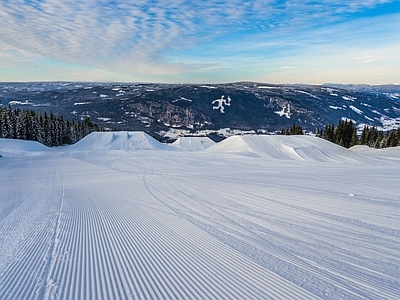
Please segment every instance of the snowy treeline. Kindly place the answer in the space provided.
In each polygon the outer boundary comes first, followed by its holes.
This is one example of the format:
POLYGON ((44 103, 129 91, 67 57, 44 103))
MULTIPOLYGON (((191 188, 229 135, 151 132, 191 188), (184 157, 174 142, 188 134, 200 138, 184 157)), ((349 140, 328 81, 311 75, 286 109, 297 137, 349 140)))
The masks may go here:
POLYGON ((359 140, 359 145, 367 145, 371 147, 378 148, 383 148, 400 146, 400 128, 397 130, 384 133, 383 131, 378 131, 377 127, 369 127, 365 126, 363 130, 361 136, 359 140))
POLYGON ((303 135, 303 129, 301 125, 299 125, 293 124, 291 128, 289 129, 282 129, 281 132, 282 135, 303 135))
POLYGON ((88 118, 82 121, 66 120, 61 116, 54 115, 53 113, 47 114, 48 113, 41 114, 31 110, 27 111, 23 111, 18 109, 12 109, 11 106, 0 108, 0 138, 19 139, 36 141, 50 147, 73 144, 92 132, 100 130, 99 127, 88 118))
MULTIPOLYGON (((360 136, 357 135, 357 129, 352 120, 340 120, 337 126, 330 124, 326 125, 324 130, 320 129, 317 130, 317 136, 344 147, 349 148, 358 145, 366 145, 373 148, 384 148, 400 146, 400 129, 386 132, 380 131, 375 127, 371 127, 365 126, 360 136)), ((301 125, 294 125, 289 129, 281 129, 281 135, 303 135, 303 129, 301 125)))
POLYGON ((380 131, 375 127, 370 127, 366 126, 364 127, 360 137, 357 136, 357 130, 354 124, 350 119, 345 121, 341 120, 336 127, 332 124, 326 125, 324 131, 320 131, 316 134, 322 137, 327 140, 348 148, 357 145, 366 145, 373 148, 383 148, 400 146, 400 129, 386 132, 380 131))

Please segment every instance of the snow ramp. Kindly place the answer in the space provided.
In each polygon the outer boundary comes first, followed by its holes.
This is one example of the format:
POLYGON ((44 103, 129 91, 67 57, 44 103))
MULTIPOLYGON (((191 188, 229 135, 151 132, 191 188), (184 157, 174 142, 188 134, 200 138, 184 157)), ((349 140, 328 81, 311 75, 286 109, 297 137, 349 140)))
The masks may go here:
POLYGON ((400 164, 400 146, 396 147, 385 148, 381 149, 371 148, 367 146, 359 145, 358 145, 351 148, 350 149, 352 152, 366 156, 375 159, 394 161, 398 161, 400 164))
POLYGON ((181 137, 171 144, 172 147, 179 149, 190 151, 199 151, 204 150, 216 144, 211 139, 207 137, 181 137))
POLYGON ((10 139, 6 139, 0 138, 0 155, 6 157, 14 157, 19 156, 17 157, 26 156, 39 155, 44 152, 51 149, 38 142, 32 141, 20 140, 10 139))
POLYGON ((358 162, 367 160, 367 158, 342 147, 327 141, 323 139, 312 136, 300 136, 262 135, 246 135, 244 136, 232 136, 206 150, 206 151, 220 153, 228 153, 279 160, 295 160, 300 161, 323 162, 329 161, 332 162, 358 162))
POLYGON ((143 132, 135 132, 122 131, 118 132, 95 132, 90 134, 72 146, 70 147, 74 150, 123 150, 127 151, 134 150, 156 150, 165 149, 165 145, 159 142, 147 134, 143 132))

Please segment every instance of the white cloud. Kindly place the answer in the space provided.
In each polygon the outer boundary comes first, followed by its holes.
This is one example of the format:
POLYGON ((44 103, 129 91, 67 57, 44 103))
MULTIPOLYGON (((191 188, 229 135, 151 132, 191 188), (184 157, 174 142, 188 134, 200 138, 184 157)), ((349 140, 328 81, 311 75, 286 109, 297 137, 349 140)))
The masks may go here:
POLYGON ((292 70, 296 68, 292 66, 291 66, 283 66, 278 69, 283 70, 292 70))
MULTIPOLYGON (((259 54, 266 49, 271 49, 268 44, 274 49, 289 51, 308 47, 306 43, 317 44, 319 40, 324 45, 331 34, 329 24, 344 18, 343 13, 366 9, 389 1, 382 0, 350 1, 327 0, 317 2, 294 0, 288 0, 279 5, 274 1, 216 0, 212 1, 160 0, 150 2, 146 0, 125 1, 87 0, 66 1, 62 0, 18 0, 10 1, 0 0, 0 57, 8 59, 7 66, 17 61, 25 63, 43 58, 66 63, 81 65, 100 70, 111 70, 128 74, 145 75, 186 73, 190 71, 202 72, 211 66, 215 67, 218 57, 222 69, 227 60, 233 62, 239 57, 245 60, 251 60, 251 56, 269 56, 269 53, 259 54), (214 55, 207 59, 199 50, 201 45, 206 52, 206 44, 215 46, 214 55), (191 53, 198 53, 197 61, 193 56, 189 59, 177 59, 181 53, 191 53), (225 40, 232 42, 231 49, 221 48, 225 40), (307 33, 317 34, 314 40, 307 33), (320 25, 319 31, 315 29, 315 23, 320 25), (301 35, 297 40, 295 33, 301 35), (239 39, 234 34, 240 34, 239 39), (218 44, 212 44, 218 39, 218 44)), ((370 29, 356 27, 353 32, 367 36, 370 29)), ((372 59, 365 56, 369 53, 356 56, 360 62, 367 62, 372 59)), ((343 37, 351 42, 351 31, 343 31, 343 37)), ((6 64, 3 58, 0 62, 0 68, 6 64)))
POLYGON ((379 55, 372 55, 366 54, 361 56, 355 57, 355 61, 357 61, 359 63, 370 63, 377 62, 385 60, 385 58, 383 56, 379 55))

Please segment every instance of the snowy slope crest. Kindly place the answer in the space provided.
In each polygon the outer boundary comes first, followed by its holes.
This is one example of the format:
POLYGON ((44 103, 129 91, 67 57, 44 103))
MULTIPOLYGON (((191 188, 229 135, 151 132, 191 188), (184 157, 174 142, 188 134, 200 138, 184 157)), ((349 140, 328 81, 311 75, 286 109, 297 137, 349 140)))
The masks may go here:
POLYGON ((286 160, 308 161, 315 162, 357 162, 366 161, 366 158, 342 147, 322 139, 311 136, 295 136, 261 135, 249 135, 245 136, 233 136, 209 148, 205 151, 220 153, 231 153, 249 156, 260 157, 271 159, 286 160))
MULTIPOLYGON (((368 162, 372 159, 385 159, 400 160, 400 147, 379 150, 359 147, 353 148, 352 151, 319 138, 308 136, 251 135, 239 136, 233 136, 217 143, 205 137, 181 137, 172 144, 167 145, 159 142, 144 132, 132 132, 123 131, 119 132, 98 132, 92 133, 72 146, 60 147, 65 150, 81 151, 102 150, 117 150, 128 151, 147 150, 190 151, 204 151, 208 153, 235 154, 273 160, 288 160, 318 162, 368 162)), ((17 140, 0 139, 0 155, 7 157, 37 155, 58 150, 49 148, 37 142, 17 140)))
POLYGON ((397 161, 400 163, 400 146, 396 147, 392 147, 388 148, 380 149, 371 148, 367 146, 358 145, 351 148, 349 149, 355 153, 364 155, 375 159, 397 161))
POLYGON ((127 151, 134 150, 161 150, 165 149, 165 145, 159 142, 147 134, 143 132, 133 132, 121 131, 119 132, 95 132, 90 134, 84 138, 80 141, 70 147, 74 150, 123 150, 127 151))
POLYGON ((4 139, 0 138, 0 155, 7 157, 24 156, 39 155, 47 151, 51 149, 37 142, 31 141, 20 140, 8 139, 4 139))
POLYGON ((211 139, 207 137, 179 137, 175 142, 170 145, 174 147, 174 148, 179 149, 190 151, 199 151, 204 150, 216 144, 211 139))

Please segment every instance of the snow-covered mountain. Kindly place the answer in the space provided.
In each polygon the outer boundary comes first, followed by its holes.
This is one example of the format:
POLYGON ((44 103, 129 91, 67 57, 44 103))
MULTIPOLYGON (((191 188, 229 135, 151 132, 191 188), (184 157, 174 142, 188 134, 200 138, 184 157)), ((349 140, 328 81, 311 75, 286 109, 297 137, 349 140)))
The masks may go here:
POLYGON ((400 173, 400 148, 372 149, 358 146, 349 150, 313 136, 275 136, 257 135, 233 136, 217 144, 204 137, 183 137, 172 144, 162 144, 143 132, 96 132, 72 146, 49 148, 35 142, 0 139, 0 276, 0 299, 400 299, 400 207, 398 178, 400 173))
POLYGON ((353 84, 327 84, 327 86, 335 87, 351 91, 357 92, 377 95, 386 97, 393 100, 400 102, 400 84, 378 85, 353 84))
POLYGON ((171 85, 162 84, 60 83, 0 83, 0 97, 2 105, 10 104, 15 107, 42 111, 46 110, 69 117, 80 118, 90 117, 93 121, 106 128, 122 130, 142 130, 154 136, 163 136, 172 130, 181 130, 192 133, 227 128, 245 131, 274 131, 289 127, 294 124, 302 125, 304 129, 314 132, 318 128, 322 128, 327 124, 337 124, 340 119, 352 119, 360 128, 365 125, 376 126, 380 129, 397 129, 400 125, 400 102, 396 100, 395 86, 390 86, 390 93, 387 86, 382 86, 380 93, 378 86, 363 88, 351 86, 325 85, 321 86, 297 85, 277 85, 248 82, 226 84, 206 85, 179 84, 171 85))

